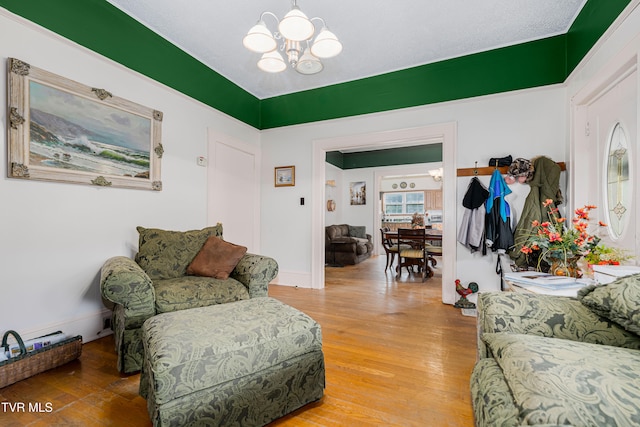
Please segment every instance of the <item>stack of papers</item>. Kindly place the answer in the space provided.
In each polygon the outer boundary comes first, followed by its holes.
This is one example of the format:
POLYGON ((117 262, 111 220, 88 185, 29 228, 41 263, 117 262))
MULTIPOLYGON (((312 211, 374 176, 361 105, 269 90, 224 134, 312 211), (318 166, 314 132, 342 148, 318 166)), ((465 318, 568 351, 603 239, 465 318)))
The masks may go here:
POLYGON ((534 292, 541 293, 546 293, 559 295, 576 296, 577 290, 592 282, 588 279, 578 279, 570 277, 550 275, 552 274, 530 271, 525 271, 523 272, 512 272, 504 273, 504 279, 515 285, 534 292))
POLYGON ((518 283, 532 284, 537 286, 558 287, 560 286, 565 287, 572 285, 578 287, 584 286, 584 283, 575 278, 563 276, 557 276, 546 273, 531 271, 526 271, 522 272, 514 272, 504 273, 504 278, 511 281, 518 283))

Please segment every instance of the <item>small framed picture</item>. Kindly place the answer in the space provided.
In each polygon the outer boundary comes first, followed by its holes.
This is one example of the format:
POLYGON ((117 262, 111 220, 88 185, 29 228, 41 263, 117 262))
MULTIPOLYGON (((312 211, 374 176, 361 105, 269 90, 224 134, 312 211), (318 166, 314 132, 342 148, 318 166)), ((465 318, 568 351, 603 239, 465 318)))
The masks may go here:
POLYGON ((282 166, 280 167, 275 167, 275 187, 295 186, 295 166, 282 166))
POLYGON ((358 182, 350 182, 350 205, 366 205, 366 181, 362 181, 358 182))

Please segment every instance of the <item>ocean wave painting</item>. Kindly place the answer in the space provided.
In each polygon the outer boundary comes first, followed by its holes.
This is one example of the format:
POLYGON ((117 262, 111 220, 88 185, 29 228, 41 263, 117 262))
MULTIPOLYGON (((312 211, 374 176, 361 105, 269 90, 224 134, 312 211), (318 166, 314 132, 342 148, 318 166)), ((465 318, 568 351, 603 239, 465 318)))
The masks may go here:
POLYGON ((108 175, 149 179, 151 166, 150 161, 152 124, 149 118, 132 113, 31 80, 29 84, 30 115, 29 138, 29 162, 31 166, 54 168, 108 175))

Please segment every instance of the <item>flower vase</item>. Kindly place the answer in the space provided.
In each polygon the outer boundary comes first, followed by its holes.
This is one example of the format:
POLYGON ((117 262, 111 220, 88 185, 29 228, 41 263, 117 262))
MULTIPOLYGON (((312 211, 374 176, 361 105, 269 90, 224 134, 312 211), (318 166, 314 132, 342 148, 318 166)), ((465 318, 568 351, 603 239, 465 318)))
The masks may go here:
POLYGON ((548 273, 558 276, 563 276, 579 278, 582 277, 582 272, 578 264, 578 262, 580 259, 579 255, 574 257, 565 258, 549 257, 550 268, 548 273))

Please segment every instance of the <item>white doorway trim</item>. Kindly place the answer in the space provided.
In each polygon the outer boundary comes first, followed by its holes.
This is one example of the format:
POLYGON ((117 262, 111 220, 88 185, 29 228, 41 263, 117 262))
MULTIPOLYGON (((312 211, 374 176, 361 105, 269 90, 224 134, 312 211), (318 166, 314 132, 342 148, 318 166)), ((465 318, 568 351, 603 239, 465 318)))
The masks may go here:
POLYGON ((427 126, 314 140, 312 155, 312 244, 311 288, 320 289, 324 287, 324 243, 325 225, 324 221, 325 179, 325 166, 326 152, 343 149, 372 148, 381 149, 404 144, 413 145, 419 141, 434 139, 442 141, 443 153, 443 213, 447 218, 444 224, 443 237, 443 252, 448 255, 443 256, 442 297, 444 303, 453 304, 455 300, 455 289, 451 285, 455 276, 456 264, 456 167, 457 122, 449 122, 427 126))

